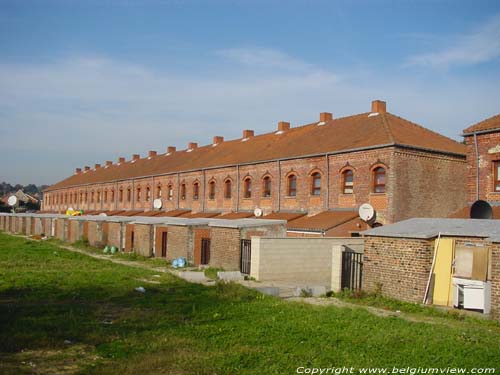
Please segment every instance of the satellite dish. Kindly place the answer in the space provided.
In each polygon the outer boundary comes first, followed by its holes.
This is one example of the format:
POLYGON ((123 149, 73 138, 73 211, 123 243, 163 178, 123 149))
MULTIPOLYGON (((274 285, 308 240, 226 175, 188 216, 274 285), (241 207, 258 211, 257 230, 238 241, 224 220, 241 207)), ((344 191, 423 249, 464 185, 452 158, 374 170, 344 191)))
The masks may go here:
POLYGON ((71 207, 70 207, 66 210, 69 211, 73 211, 75 210, 71 207))
POLYGON ((470 218, 473 219, 492 219, 493 217, 493 212, 492 208, 488 202, 482 200, 478 200, 472 204, 470 211, 470 218))
POLYGON ((359 208, 358 212, 359 216, 363 221, 368 222, 375 218, 375 211, 373 207, 368 203, 363 203, 359 208))
POLYGON ((15 195, 11 195, 8 199, 8 205, 11 206, 15 206, 18 201, 17 197, 15 195))
POLYGON ((104 213, 101 213, 97 216, 102 216, 106 217, 107 215, 107 214, 103 212, 104 213))
POLYGON ((254 216, 257 217, 258 217, 262 216, 263 212, 262 209, 258 208, 255 208, 254 212, 254 216))
POLYGON ((153 207, 156 209, 160 209, 162 206, 162 200, 158 198, 156 199, 154 199, 153 203, 153 207))

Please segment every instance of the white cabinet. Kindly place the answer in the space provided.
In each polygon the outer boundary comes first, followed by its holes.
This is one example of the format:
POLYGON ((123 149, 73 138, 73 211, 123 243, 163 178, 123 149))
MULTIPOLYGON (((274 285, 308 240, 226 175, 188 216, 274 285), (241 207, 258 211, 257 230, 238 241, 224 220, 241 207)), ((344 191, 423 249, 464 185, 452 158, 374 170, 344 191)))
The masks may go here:
POLYGON ((491 284, 489 281, 485 282, 477 280, 473 280, 453 277, 453 297, 454 307, 461 307, 465 309, 483 310, 484 315, 490 313, 491 284))

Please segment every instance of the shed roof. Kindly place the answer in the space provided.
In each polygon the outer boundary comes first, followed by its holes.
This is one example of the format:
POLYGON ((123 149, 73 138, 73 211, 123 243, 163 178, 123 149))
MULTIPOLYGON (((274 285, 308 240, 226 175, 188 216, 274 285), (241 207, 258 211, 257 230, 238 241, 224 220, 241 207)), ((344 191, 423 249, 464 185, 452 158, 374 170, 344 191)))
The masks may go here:
POLYGON ((215 146, 211 144, 194 149, 156 155, 87 171, 75 174, 49 187, 46 191, 92 183, 101 183, 119 180, 234 165, 247 164, 279 159, 293 158, 332 153, 338 153, 391 146, 409 147, 465 157, 466 151, 465 145, 390 113, 363 113, 356 115, 330 120, 319 126, 317 122, 293 128, 280 132, 272 132, 247 138, 225 141, 215 146))
POLYGON ((497 129, 500 130, 500 114, 496 115, 481 121, 467 128, 463 131, 464 135, 471 135, 475 132, 484 132, 497 129))
POLYGON ((338 210, 334 210, 332 211, 325 211, 312 216, 303 216, 297 219, 289 221, 287 226, 289 230, 320 232, 326 231, 351 220, 358 217, 358 213, 354 211, 338 210))
POLYGON ((496 242, 500 240, 500 221, 495 220, 473 219, 432 218, 413 218, 396 223, 371 229, 360 233, 364 236, 392 237, 399 238, 430 239, 437 237, 440 233, 442 236, 473 237, 484 238, 496 242))

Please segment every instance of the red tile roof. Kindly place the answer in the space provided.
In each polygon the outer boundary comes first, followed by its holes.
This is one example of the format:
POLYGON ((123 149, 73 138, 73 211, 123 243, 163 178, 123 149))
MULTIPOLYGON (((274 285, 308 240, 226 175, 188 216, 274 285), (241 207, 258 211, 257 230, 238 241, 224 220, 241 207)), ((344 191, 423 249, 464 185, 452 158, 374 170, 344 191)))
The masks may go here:
POLYGON ((245 212, 233 212, 225 214, 224 214, 216 218, 221 219, 235 219, 250 218, 254 216, 253 213, 245 212))
POLYGON ((275 132, 250 137, 244 143, 242 139, 225 141, 215 147, 211 144, 191 150, 177 151, 171 154, 161 154, 136 160, 75 174, 49 187, 46 191, 89 183, 99 183, 124 179, 194 170, 286 158, 294 158, 327 153, 346 152, 351 150, 398 145, 430 150, 442 153, 464 156, 466 152, 465 146, 446 137, 389 113, 382 113, 372 116, 368 112, 358 115, 330 120, 320 127, 317 122, 289 129, 279 134, 275 132))
POLYGON ((222 213, 218 212, 200 212, 196 213, 189 213, 185 215, 181 216, 184 218, 216 218, 222 213))
POLYGON ((175 209, 177 210, 165 211, 161 211, 161 213, 156 216, 160 217, 182 217, 185 215, 190 213, 191 211, 192 210, 182 209, 175 209))
POLYGON ((354 219, 358 217, 358 213, 354 211, 325 211, 313 216, 304 216, 295 220, 289 221, 287 225, 288 230, 311 231, 320 232, 327 231, 338 226, 354 219))
POLYGON ((498 114, 473 125, 467 128, 462 132, 465 134, 471 134, 475 132, 485 131, 497 129, 500 129, 500 114, 498 114))
POLYGON ((267 219, 280 220, 284 220, 291 221, 297 219, 306 215, 306 213, 304 212, 291 213, 289 212, 274 212, 259 218, 267 219))

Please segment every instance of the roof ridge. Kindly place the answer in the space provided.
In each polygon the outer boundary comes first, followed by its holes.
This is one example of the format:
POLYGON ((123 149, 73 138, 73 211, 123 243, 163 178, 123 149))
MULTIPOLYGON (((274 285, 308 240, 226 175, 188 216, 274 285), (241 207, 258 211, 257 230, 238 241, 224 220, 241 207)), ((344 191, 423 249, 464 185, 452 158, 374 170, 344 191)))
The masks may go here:
POLYGON ((388 114, 401 120, 411 125, 412 125, 429 132, 435 135, 453 142, 458 144, 462 144, 462 143, 444 135, 434 131, 428 128, 413 122, 397 115, 388 112, 387 114, 388 114))
MULTIPOLYGON (((500 114, 496 114, 486 118, 472 125, 463 130, 463 134, 464 133, 474 132, 473 128, 478 127, 483 124, 497 117, 500 118, 500 114)), ((494 128, 488 129, 489 130, 494 130, 492 129, 500 128, 500 123, 499 126, 494 128)))
POLYGON ((387 114, 391 114, 389 113, 384 113, 382 117, 382 122, 384 126, 384 128, 388 136, 389 136, 390 142, 394 144, 395 143, 393 135, 389 127, 388 121, 387 118, 387 114))

